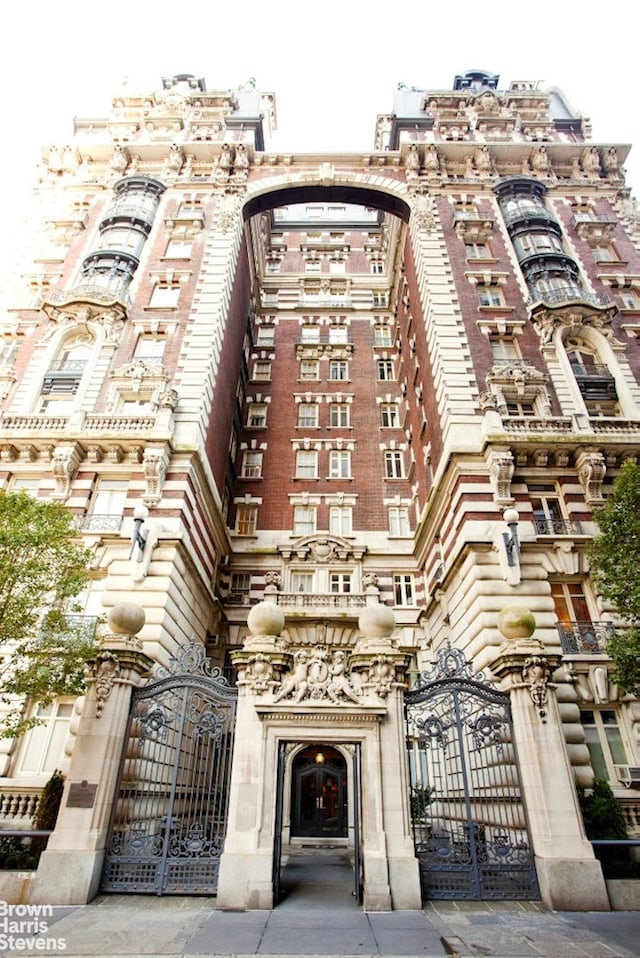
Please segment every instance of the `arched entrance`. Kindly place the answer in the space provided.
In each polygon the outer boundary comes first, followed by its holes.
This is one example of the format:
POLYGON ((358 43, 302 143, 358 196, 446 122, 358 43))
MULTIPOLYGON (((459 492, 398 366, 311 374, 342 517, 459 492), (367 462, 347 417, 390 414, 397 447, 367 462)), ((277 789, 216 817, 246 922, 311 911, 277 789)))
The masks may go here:
POLYGON ((293 761, 291 784, 291 838, 308 838, 325 839, 346 838, 348 833, 347 782, 347 768, 345 759, 337 750, 328 746, 309 746, 298 754, 293 761))

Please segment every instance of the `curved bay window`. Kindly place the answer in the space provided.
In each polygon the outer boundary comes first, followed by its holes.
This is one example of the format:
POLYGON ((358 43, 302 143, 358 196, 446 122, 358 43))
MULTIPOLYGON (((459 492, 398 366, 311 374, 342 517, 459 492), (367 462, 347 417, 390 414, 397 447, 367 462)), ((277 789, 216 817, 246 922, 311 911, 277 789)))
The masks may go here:
POLYGON ((118 181, 114 187, 114 200, 99 224, 99 236, 94 248, 82 262, 80 283, 116 292, 124 292, 130 283, 138 266, 144 245, 150 233, 164 187, 159 181, 143 176, 129 176, 118 181))

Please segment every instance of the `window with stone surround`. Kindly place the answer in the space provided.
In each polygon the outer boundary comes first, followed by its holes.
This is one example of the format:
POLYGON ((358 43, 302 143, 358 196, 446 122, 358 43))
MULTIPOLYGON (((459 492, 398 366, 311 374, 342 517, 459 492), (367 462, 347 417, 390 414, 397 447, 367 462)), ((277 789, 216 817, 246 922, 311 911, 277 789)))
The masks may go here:
POLYGON ((317 523, 317 509, 315 506, 301 505, 294 506, 293 525, 293 534, 301 536, 311 534, 316 531, 317 523))
POLYGON ((351 452, 343 450, 331 450, 329 456, 329 477, 333 479, 339 478, 343 478, 347 479, 351 478, 351 452))
POLYGON ((394 604, 398 606, 410 606, 415 604, 415 596, 414 579, 412 574, 394 574, 393 578, 394 596, 394 604))
POLYGON ((377 381, 395 381, 395 376, 394 365, 392 359, 379 359, 377 362, 377 381))
POLYGON ((251 450, 244 450, 243 454, 241 474, 242 478, 247 478, 254 479, 262 477, 263 451, 255 450, 251 450))
POLYGON ((298 406, 298 411, 297 426, 300 428, 317 428, 319 420, 319 408, 317 403, 300 403, 298 406))
POLYGON ((333 428, 348 428, 350 425, 350 405, 347 403, 331 403, 329 410, 329 425, 333 428))
POLYGON ((386 478, 404 478, 404 458, 401 450, 386 450, 384 453, 384 474, 386 478))
POLYGON ((300 362, 300 381, 315 381, 319 380, 319 362, 316 360, 304 360, 300 362))
POLYGON ((332 534, 340 536, 349 536, 352 534, 353 522, 353 510, 351 505, 331 505, 329 509, 329 530, 332 534))
POLYGON ((329 364, 329 381, 344 381, 348 380, 348 363, 343 360, 331 360, 329 364))
POLYGON ((409 508, 405 506, 390 506, 388 509, 389 535, 393 536, 407 536, 411 534, 409 515, 409 508))
POLYGON ((382 403, 380 407, 381 417, 381 424, 383 428, 400 428, 400 422, 399 409, 397 403, 382 403))
POLYGON ((73 710, 73 698, 61 698, 51 703, 35 705, 31 711, 30 716, 38 720, 38 724, 26 733, 22 750, 19 757, 17 772, 18 776, 34 775, 41 776, 50 775, 59 768, 64 758, 64 746, 68 733, 73 710))
POLYGON ((628 758, 632 753, 627 741, 626 731, 617 710, 609 708, 594 708, 592 709, 581 709, 580 713, 591 764, 595 777, 607 780, 614 786, 620 785, 616 767, 635 763, 628 758))
POLYGON ((252 536, 256 534, 258 508, 257 504, 251 503, 241 503, 236 506, 236 526, 235 530, 238 535, 248 536, 252 536))
POLYGON ((297 450, 296 455, 296 468, 295 477, 298 479, 314 479, 318 478, 318 455, 316 450, 297 450))
POLYGON ((248 408, 247 417, 247 427, 252 428, 264 428, 267 424, 267 403, 251 403, 248 408))

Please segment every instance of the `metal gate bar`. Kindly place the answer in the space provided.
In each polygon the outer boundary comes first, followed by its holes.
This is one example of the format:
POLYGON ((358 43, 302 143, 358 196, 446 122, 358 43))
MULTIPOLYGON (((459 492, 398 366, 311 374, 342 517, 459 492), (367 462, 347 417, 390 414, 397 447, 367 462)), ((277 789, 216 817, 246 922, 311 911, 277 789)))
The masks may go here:
POLYGON ((411 807, 416 852, 419 862, 425 899, 537 899, 539 895, 513 742, 509 696, 482 680, 482 675, 471 678, 471 666, 458 651, 446 645, 429 671, 422 674, 420 683, 405 695, 411 807))
POLYGON ((108 891, 166 894, 216 894, 219 864, 226 827, 237 692, 226 683, 218 669, 209 669, 200 647, 191 645, 180 651, 175 661, 180 670, 134 692, 129 723, 106 853, 102 889, 108 891))

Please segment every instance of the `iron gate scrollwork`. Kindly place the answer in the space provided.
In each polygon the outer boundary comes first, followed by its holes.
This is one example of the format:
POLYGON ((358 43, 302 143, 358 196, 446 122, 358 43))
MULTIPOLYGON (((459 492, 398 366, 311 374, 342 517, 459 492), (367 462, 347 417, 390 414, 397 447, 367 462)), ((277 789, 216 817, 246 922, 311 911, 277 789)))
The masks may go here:
POLYGON ((416 855, 419 861, 424 898, 429 899, 464 899, 483 900, 540 898, 520 786, 508 694, 483 681, 482 672, 473 677, 471 667, 460 651, 448 645, 440 650, 434 663, 405 696, 411 809, 416 855))
POLYGON ((160 678, 134 692, 106 854, 102 888, 107 891, 167 894, 216 894, 219 864, 226 829, 237 694, 217 668, 210 668, 202 646, 190 644, 181 648, 173 659, 170 670, 160 678))

